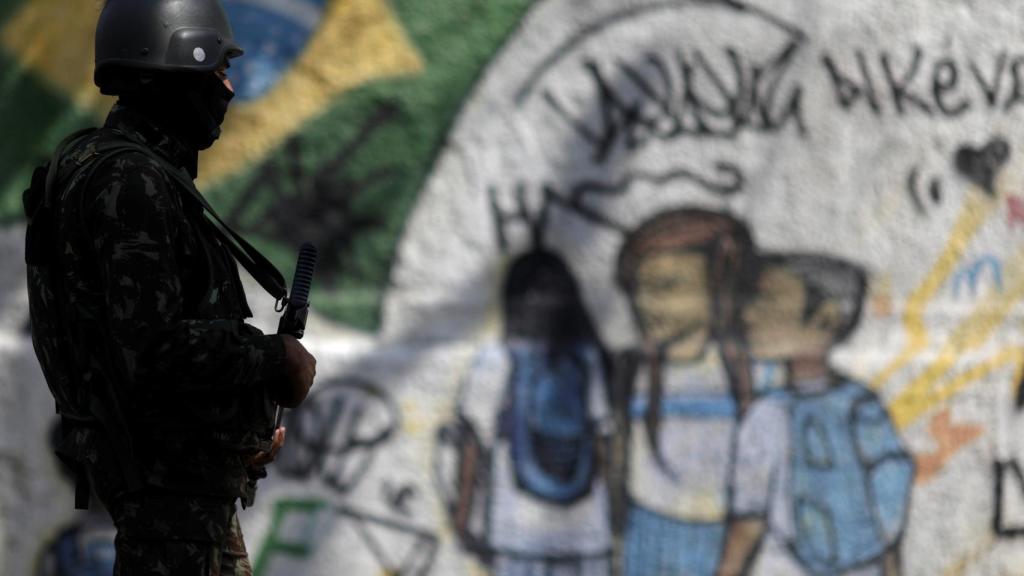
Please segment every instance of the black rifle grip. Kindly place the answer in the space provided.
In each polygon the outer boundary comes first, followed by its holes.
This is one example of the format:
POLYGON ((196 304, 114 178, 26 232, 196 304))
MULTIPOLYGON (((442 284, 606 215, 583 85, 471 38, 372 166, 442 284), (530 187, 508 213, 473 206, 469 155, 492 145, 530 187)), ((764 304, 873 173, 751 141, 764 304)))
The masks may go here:
MULTIPOLYGON (((317 259, 317 248, 310 243, 306 242, 300 248, 293 280, 291 295, 283 315, 279 323, 278 334, 289 334, 299 339, 303 337, 309 306, 309 297, 312 281, 317 259)), ((280 427, 283 414, 282 408, 278 405, 275 416, 275 430, 280 427)))
POLYGON ((301 245, 294 276, 291 294, 285 311, 280 321, 278 334, 289 334, 297 338, 302 338, 308 313, 309 297, 312 281, 317 259, 317 248, 308 242, 301 245))

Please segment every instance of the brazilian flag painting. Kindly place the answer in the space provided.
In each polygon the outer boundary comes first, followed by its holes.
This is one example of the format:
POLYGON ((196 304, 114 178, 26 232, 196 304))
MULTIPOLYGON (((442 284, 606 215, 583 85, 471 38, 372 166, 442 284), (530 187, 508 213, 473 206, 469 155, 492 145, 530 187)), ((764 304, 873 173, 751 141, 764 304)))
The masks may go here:
MULTIPOLYGON (((480 73, 514 29, 531 2, 527 0, 222 0, 246 55, 234 62, 229 72, 237 93, 219 142, 201 157, 199 185, 221 214, 256 244, 290 277, 296 247, 306 239, 319 246, 317 309, 330 318, 359 330, 375 331, 395 249, 405 222, 462 103, 480 73)), ((100 95, 92 83, 93 35, 102 0, 0 0, 0 145, 0 220, 9 227, 22 221, 20 197, 33 167, 46 159, 58 141, 77 128, 99 125, 114 101, 100 95)))

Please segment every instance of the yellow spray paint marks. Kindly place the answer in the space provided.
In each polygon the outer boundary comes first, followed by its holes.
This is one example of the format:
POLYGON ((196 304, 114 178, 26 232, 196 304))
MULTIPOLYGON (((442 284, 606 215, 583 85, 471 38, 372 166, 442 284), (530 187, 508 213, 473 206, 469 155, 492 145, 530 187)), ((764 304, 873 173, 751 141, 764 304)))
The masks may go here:
POLYGON ((404 30, 384 0, 334 0, 327 6, 323 21, 301 57, 272 90, 259 100, 234 106, 228 115, 221 140, 202 159, 201 185, 218 180, 245 165, 258 161, 283 140, 323 110, 328 103, 342 93, 376 79, 414 73, 423 70, 423 62, 405 34, 404 30))
MULTIPOLYGON (((890 410, 895 424, 900 428, 905 428, 958 393, 996 371, 1024 360, 1024 353, 1011 349, 1002 350, 986 360, 958 373, 953 373, 965 353, 982 348, 1007 318, 1011 310, 1024 296, 1024 250, 1019 250, 1006 266, 1007 288, 1002 294, 981 301, 969 315, 949 333, 937 356, 923 371, 904 386, 890 404, 890 410)), ((887 384, 895 374, 917 361, 929 346, 929 336, 925 318, 927 308, 951 278, 962 261, 972 240, 996 211, 1002 200, 1001 193, 994 198, 977 190, 972 190, 951 232, 949 240, 923 282, 909 297, 903 319, 908 340, 901 353, 872 380, 871 386, 877 390, 887 384)))
POLYGON ((1020 361, 1021 353, 1014 349, 1008 349, 956 376, 944 386, 938 385, 955 367, 964 354, 982 347, 1006 319, 1010 311, 1024 295, 1024 251, 1019 251, 1007 269, 1010 286, 1004 293, 981 302, 975 309, 950 335, 936 359, 895 398, 890 407, 895 424, 901 428, 908 426, 930 409, 944 402, 973 382, 1010 363, 1020 361))
POLYGON ((24 67, 33 71, 51 85, 67 95, 77 107, 105 115, 114 98, 102 96, 93 83, 94 33, 102 2, 98 1, 34 0, 27 3, 9 20, 0 33, 0 44, 6 52, 16 57, 24 67))
POLYGON ((906 410, 900 409, 901 419, 894 416, 897 426, 903 428, 913 423, 921 412, 946 401, 976 382, 982 381, 992 374, 1009 366, 1017 366, 1018 370, 1013 379, 1014 386, 1021 379, 1020 367, 1024 359, 1024 350, 1011 346, 1000 351, 991 357, 952 377, 940 387, 936 387, 929 392, 929 398, 925 401, 918 403, 907 403, 911 408, 906 410))
POLYGON ((924 320, 927 307, 955 271, 971 240, 985 223, 998 205, 998 201, 979 191, 970 190, 970 195, 950 235, 950 239, 923 283, 910 295, 904 315, 904 327, 908 337, 908 341, 901 353, 872 380, 871 387, 875 389, 881 388, 895 374, 907 366, 922 352, 927 348, 929 340, 924 320))
MULTIPOLYGON (((988 302, 984 302, 963 322, 952 332, 937 358, 896 397, 891 406, 892 415, 897 426, 907 426, 924 413, 950 397, 949 386, 943 387, 937 386, 956 366, 963 355, 984 345, 995 331, 1005 320, 1010 310, 1020 298, 1024 297, 1024 276, 1012 285, 1010 290, 988 302)), ((975 373, 974 368, 964 374, 975 373)), ((964 381, 959 388, 968 384, 964 381)), ((1009 360, 1004 358, 1002 364, 1009 360)))
POLYGON ((1019 365, 1024 358, 1024 351, 1013 348, 1007 348, 993 356, 952 377, 942 385, 937 385, 944 375, 943 371, 951 368, 948 348, 942 356, 926 370, 925 376, 919 378, 893 401, 890 408, 894 423, 899 428, 906 428, 931 409, 942 404, 974 383, 982 381, 991 374, 1008 366, 1019 365))

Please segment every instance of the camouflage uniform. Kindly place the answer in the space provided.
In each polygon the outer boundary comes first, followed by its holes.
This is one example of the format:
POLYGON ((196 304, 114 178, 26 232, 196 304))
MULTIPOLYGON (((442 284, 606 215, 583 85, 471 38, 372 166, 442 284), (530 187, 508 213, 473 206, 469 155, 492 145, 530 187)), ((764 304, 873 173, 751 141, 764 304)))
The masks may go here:
POLYGON ((246 457, 270 447, 274 406, 267 394, 269 384, 283 378, 284 344, 279 335, 264 335, 242 321, 251 315, 234 261, 193 197, 151 155, 127 151, 104 161, 85 183, 63 181, 75 168, 95 159, 95 143, 105 138, 124 138, 143 145, 195 177, 196 155, 135 110, 118 104, 104 126, 62 157, 59 167, 60 212, 55 215, 64 291, 41 285, 29 267, 29 287, 54 299, 67 328, 72 358, 61 358, 58 342, 34 342, 44 370, 69 370, 76 384, 92 390, 109 389, 119 406, 105 406, 109 413, 122 416, 130 441, 130 462, 141 482, 130 481, 122 457, 106 428, 89 424, 69 426, 58 452, 64 459, 82 463, 97 493, 117 525, 118 574, 246 574, 250 572, 235 511, 235 499, 251 504, 255 483, 266 471, 245 466, 246 457))

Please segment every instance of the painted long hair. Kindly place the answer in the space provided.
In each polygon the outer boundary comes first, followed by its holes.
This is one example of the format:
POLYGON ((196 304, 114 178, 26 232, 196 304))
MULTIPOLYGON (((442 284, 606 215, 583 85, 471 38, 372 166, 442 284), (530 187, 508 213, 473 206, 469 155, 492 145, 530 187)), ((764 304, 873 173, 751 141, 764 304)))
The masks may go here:
POLYGON ((517 337, 543 341, 550 345, 551 352, 561 352, 574 345, 585 342, 599 344, 595 330, 583 304, 577 282, 562 258, 547 250, 535 249, 516 258, 511 265, 506 276, 503 295, 506 338, 517 337))
MULTIPOLYGON (((750 361, 740 320, 743 300, 751 293, 756 266, 753 243, 745 224, 728 215, 700 209, 685 208, 662 213, 645 222, 627 237, 618 257, 617 282, 630 298, 638 324, 643 324, 636 309, 637 270, 644 259, 658 253, 695 253, 705 256, 710 301, 712 305, 711 338, 719 344, 729 379, 730 389, 742 412, 749 402, 752 392, 750 361)), ((660 408, 662 393, 662 374, 665 357, 665 343, 644 341, 645 351, 651 374, 650 397, 644 418, 649 443, 659 462, 663 464, 657 442, 660 423, 660 408)))

